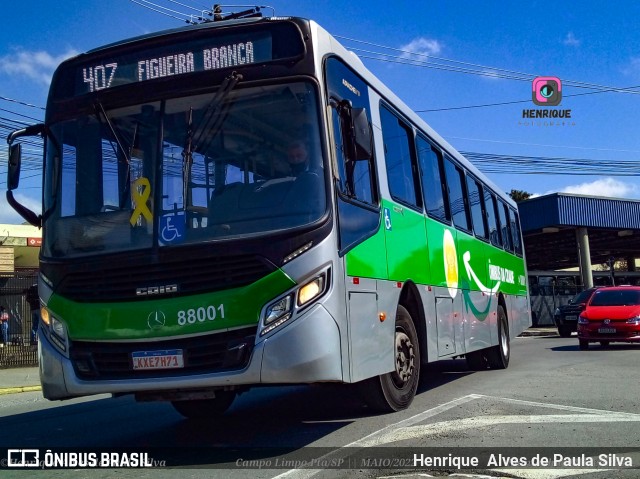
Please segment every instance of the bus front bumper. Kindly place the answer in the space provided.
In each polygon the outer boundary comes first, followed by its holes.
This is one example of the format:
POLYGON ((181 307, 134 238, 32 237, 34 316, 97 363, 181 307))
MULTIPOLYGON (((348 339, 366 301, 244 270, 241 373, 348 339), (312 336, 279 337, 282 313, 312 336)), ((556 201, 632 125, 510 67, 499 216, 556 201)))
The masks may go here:
POLYGON ((316 304, 305 314, 255 345, 249 364, 241 370, 179 376, 162 376, 140 379, 108 380, 84 380, 77 377, 71 362, 54 347, 43 333, 39 332, 39 365, 43 394, 46 399, 57 400, 102 393, 121 394, 140 392, 229 388, 262 384, 294 384, 343 380, 340 331, 334 319, 321 304, 316 304))

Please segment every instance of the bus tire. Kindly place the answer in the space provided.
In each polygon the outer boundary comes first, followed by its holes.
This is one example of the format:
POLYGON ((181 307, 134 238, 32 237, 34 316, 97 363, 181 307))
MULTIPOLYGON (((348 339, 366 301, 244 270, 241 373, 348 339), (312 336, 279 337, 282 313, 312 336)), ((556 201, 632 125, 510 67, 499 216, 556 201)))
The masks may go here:
POLYGON ((186 418, 203 420, 216 418, 220 416, 230 407, 236 396, 236 391, 220 391, 216 393, 216 397, 211 399, 182 400, 178 401, 172 401, 172 405, 176 411, 186 418))
POLYGON ((507 319, 504 309, 501 305, 498 305, 497 312, 498 340, 498 345, 488 348, 486 355, 489 369, 505 369, 508 367, 510 358, 510 344, 509 331, 507 319))
POLYGON ((395 324, 395 371, 362 381, 360 390, 363 398, 370 408, 378 412, 392 412, 406 409, 414 399, 419 382, 421 359, 417 332, 410 314, 403 306, 399 305, 397 310, 395 324))
POLYGON ((485 350, 479 350, 464 354, 467 364, 468 369, 473 371, 477 371, 486 370, 488 367, 488 363, 485 350))

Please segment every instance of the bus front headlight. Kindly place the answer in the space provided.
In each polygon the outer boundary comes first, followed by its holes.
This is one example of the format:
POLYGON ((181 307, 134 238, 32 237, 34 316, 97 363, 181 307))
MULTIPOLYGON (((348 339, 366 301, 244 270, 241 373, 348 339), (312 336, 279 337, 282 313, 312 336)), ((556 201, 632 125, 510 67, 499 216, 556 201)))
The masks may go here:
POLYGON ((260 333, 260 337, 264 335, 276 328, 290 319, 292 315, 293 298, 293 294, 290 294, 274 302, 267 307, 265 312, 264 323, 265 326, 260 333))
POLYGON ((265 308, 263 316, 263 328, 260 332, 260 337, 272 331, 300 313, 324 295, 327 290, 327 282, 328 272, 324 271, 309 280, 295 290, 291 291, 285 296, 274 301, 265 308))
POLYGON ((324 291, 324 286, 325 280, 324 274, 315 278, 311 281, 307 283, 299 289, 297 303, 298 306, 301 307, 305 305, 322 294, 324 291))
POLYGON ((65 323, 54 316, 46 307, 41 307, 41 316, 43 329, 52 344, 62 352, 66 354, 68 350, 68 337, 65 323))

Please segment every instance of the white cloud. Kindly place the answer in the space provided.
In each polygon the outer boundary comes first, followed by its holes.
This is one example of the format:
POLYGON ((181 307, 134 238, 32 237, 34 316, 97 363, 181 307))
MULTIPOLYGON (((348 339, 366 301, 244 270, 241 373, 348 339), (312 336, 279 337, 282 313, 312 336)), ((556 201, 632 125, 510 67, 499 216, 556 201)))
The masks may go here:
POLYGON ((29 51, 21 49, 17 49, 12 53, 4 56, 0 56, 0 73, 8 75, 20 79, 29 79, 45 85, 49 85, 54 70, 62 61, 78 54, 78 52, 72 49, 60 55, 55 56, 45 51, 29 51))
POLYGON ((574 33, 572 32, 568 32, 564 40, 563 39, 563 44, 569 46, 573 47, 577 47, 581 45, 581 41, 575 37, 574 33))
MULTIPOLYGON (((26 221, 7 203, 5 194, 4 193, 0 195, 0 224, 22 224, 26 221)), ((15 199, 24 206, 39 214, 41 213, 41 201, 16 192, 14 192, 15 199)))
POLYGON ((622 72, 626 75, 638 78, 640 75, 640 57, 632 57, 629 61, 628 67, 623 68, 622 72))
POLYGON ((414 55, 436 55, 441 52, 443 45, 436 40, 420 37, 413 40, 409 43, 400 47, 400 49, 404 51, 399 58, 406 59, 414 58, 414 55))
MULTIPOLYGON (((578 194, 592 196, 619 198, 637 198, 640 194, 640 188, 635 184, 628 183, 610 177, 588 182, 575 185, 567 186, 558 192, 565 193, 578 194)), ((548 191, 542 195, 554 193, 558 191, 548 191)), ((540 196, 537 192, 534 196, 540 196)))

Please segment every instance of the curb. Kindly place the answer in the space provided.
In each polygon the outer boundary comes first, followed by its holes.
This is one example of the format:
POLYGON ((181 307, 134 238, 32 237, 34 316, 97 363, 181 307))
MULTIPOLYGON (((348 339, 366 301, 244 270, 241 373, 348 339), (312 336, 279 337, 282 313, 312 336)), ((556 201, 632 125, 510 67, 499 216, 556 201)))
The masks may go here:
POLYGON ((522 332, 519 336, 520 337, 524 337, 545 336, 558 336, 558 334, 557 330, 553 329, 554 330, 548 329, 550 330, 526 330, 522 332))
POLYGON ((18 387, 0 388, 0 395, 5 395, 26 392, 40 391, 42 390, 41 386, 21 386, 23 387, 18 387))

